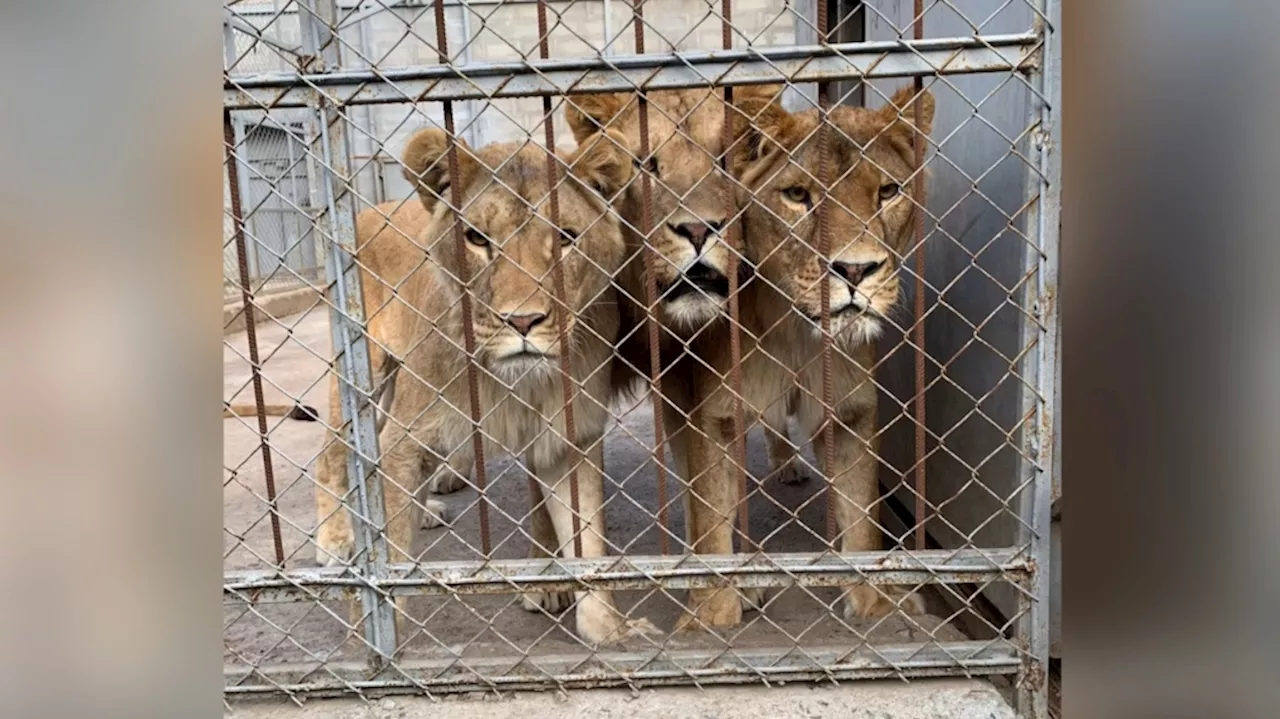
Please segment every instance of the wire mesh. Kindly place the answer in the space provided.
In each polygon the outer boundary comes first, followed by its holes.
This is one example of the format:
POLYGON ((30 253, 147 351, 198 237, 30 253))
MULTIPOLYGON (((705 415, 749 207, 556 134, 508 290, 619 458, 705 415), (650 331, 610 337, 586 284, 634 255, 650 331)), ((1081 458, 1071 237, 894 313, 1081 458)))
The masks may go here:
POLYGON ((1044 717, 1049 492, 1054 414, 1057 166, 1056 5, 1051 0, 827 3, 750 0, 340 2, 297 0, 226 5, 226 283, 254 316, 225 342, 224 630, 227 694, 335 695, 768 681, 1005 674, 1016 677, 1022 713, 1044 717), (280 277, 318 288, 308 308, 275 318, 259 300, 280 277))

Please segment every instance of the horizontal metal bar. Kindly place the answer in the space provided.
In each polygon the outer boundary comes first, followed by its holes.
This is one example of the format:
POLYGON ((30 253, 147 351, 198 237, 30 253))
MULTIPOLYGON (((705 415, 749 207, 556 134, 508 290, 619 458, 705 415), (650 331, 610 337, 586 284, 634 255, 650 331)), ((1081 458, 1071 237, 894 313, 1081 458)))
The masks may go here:
MULTIPOLYGON (((295 4, 278 9, 269 4, 244 4, 232 6, 226 9, 233 14, 246 17, 261 16, 289 16, 299 14, 295 4)), ((443 0, 444 7, 454 7, 473 6, 477 7, 518 4, 536 4, 539 0, 443 0)), ((431 6, 433 0, 381 0, 371 9, 382 12, 399 8, 407 9, 431 6)), ((340 10, 354 10, 365 4, 368 0, 342 0, 336 4, 340 10)), ((341 24, 343 28, 367 19, 375 12, 367 15, 341 17, 341 24)), ((602 0, 549 0, 550 5, 577 3, 600 2, 602 0)))
POLYGON ((381 675, 370 678, 363 664, 345 663, 286 665, 226 671, 226 693, 233 696, 278 693, 319 695, 344 694, 356 689, 363 693, 380 694, 427 691, 442 693, 501 689, 505 691, 546 689, 550 687, 589 688, 628 685, 724 684, 769 681, 843 680, 960 675, 970 676, 1016 673, 1021 661, 1017 648, 1005 641, 953 641, 832 648, 736 649, 731 653, 720 650, 661 650, 519 657, 454 657, 429 660, 403 660, 381 675))
POLYGON ((223 106, 233 109, 305 107, 317 91, 325 94, 330 102, 347 105, 558 95, 570 92, 606 92, 775 83, 805 83, 851 79, 1023 71, 1035 67, 1040 35, 1021 34, 966 38, 953 38, 715 51, 684 52, 499 63, 461 67, 437 65, 394 69, 359 69, 322 74, 274 73, 225 77, 223 106))
POLYGON ((301 50, 301 46, 287 46, 263 34, 260 29, 240 17, 228 8, 227 14, 223 21, 224 25, 252 39, 286 53, 297 57, 301 50))
POLYGON ((884 585, 980 583, 999 578, 1021 582, 1031 575, 1031 566, 1017 549, 868 552, 833 555, 826 553, 790 553, 765 556, 721 555, 494 560, 489 562, 435 562, 391 565, 385 578, 362 577, 345 567, 242 571, 224 577, 224 600, 234 602, 266 602, 326 599, 351 599, 360 588, 372 587, 392 595, 508 594, 519 592, 648 589, 657 586, 674 589, 732 586, 742 587, 849 586, 864 581, 884 585))

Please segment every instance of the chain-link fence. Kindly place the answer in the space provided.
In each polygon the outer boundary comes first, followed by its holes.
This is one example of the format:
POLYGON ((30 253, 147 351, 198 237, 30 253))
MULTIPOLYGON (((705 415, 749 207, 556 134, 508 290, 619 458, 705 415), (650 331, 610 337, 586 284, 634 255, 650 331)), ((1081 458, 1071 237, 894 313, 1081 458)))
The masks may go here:
POLYGON ((1045 717, 1050 502, 1057 397, 1058 7, 1052 0, 794 1, 739 0, 354 2, 309 0, 227 4, 225 95, 229 281, 253 307, 254 278, 323 265, 324 291, 309 312, 259 323, 226 339, 225 651, 227 695, 427 692, 961 675, 1010 677, 1023 715, 1045 717))

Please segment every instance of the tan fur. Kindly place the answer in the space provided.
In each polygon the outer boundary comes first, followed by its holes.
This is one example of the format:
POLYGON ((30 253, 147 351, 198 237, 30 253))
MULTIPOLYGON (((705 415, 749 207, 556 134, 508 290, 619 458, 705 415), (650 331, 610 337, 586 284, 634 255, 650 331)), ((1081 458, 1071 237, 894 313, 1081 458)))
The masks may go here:
MULTIPOLYGON (((264 404, 262 409, 265 416, 280 416, 302 421, 315 421, 319 418, 315 409, 307 405, 295 404, 264 404)), ((236 418, 258 417, 258 407, 253 404, 232 404, 224 406, 223 419, 236 418)))
MULTIPOLYGON (((609 366, 618 325, 616 301, 609 281, 624 259, 620 227, 607 202, 632 176, 631 164, 619 148, 620 137, 592 136, 567 161, 572 169, 559 188, 559 224, 551 227, 545 156, 541 149, 514 144, 492 145, 475 152, 459 150, 459 179, 430 169, 444 161, 445 136, 437 130, 423 130, 413 138, 405 152, 407 166, 425 200, 450 193, 446 183, 458 182, 468 240, 459 248, 454 235, 455 215, 445 203, 435 203, 430 222, 417 238, 433 259, 427 271, 412 274, 399 294, 407 304, 391 304, 391 354, 401 359, 389 420, 379 436, 392 562, 411 559, 414 501, 424 474, 471 461, 472 431, 461 301, 464 283, 470 287, 485 452, 521 453, 541 495, 534 516, 535 552, 574 556, 568 473, 577 471, 583 557, 606 554, 603 502, 603 439, 611 390, 609 366), (568 351, 571 376, 577 388, 574 409, 577 446, 566 443, 559 355, 568 351), (553 248, 561 244, 567 308, 558 307, 554 299, 553 248), (524 337, 516 328, 530 317, 537 317, 524 337), (559 330, 562 323, 569 347, 561 347, 559 330)), ((576 615, 578 633, 590 643, 611 643, 654 628, 645 620, 630 621, 618 613, 609 592, 578 592, 576 615)), ((534 596, 529 602, 555 608, 561 598, 534 596)))
MULTIPOLYGON (((356 221, 356 260, 359 267, 369 339, 368 345, 376 393, 393 392, 394 373, 386 372, 395 365, 388 362, 385 349, 394 342, 391 305, 400 303, 396 292, 413 271, 420 271, 430 260, 425 250, 417 244, 416 237, 429 223, 431 216, 423 202, 412 199, 386 202, 358 213, 356 221)), ((335 369, 330 372, 328 426, 338 431, 328 433, 324 450, 317 464, 316 500, 317 510, 316 552, 320 565, 338 565, 348 561, 354 549, 350 517, 343 509, 343 500, 351 501, 345 475, 346 443, 338 437, 346 435, 347 427, 342 420, 337 369, 338 351, 334 347, 335 369)), ((472 467, 460 465, 457 472, 435 472, 423 488, 430 493, 450 493, 463 487, 472 467)), ((445 504, 424 497, 424 526, 437 526, 445 522, 445 504)), ((334 293, 330 290, 328 301, 337 302, 334 293)))
MULTIPOLYGON (((671 449, 667 464, 688 487, 687 456, 691 439, 685 421, 697 403, 689 378, 698 375, 697 346, 707 337, 725 338, 730 251, 727 237, 728 201, 735 185, 719 165, 725 151, 723 128, 725 109, 722 90, 705 88, 647 93, 649 153, 642 153, 639 101, 635 94, 592 94, 571 96, 566 106, 566 121, 579 140, 602 128, 619 131, 627 138, 627 148, 650 183, 651 226, 648 245, 657 251, 652 259, 658 302, 652 314, 646 312, 647 296, 645 265, 644 198, 641 178, 634 179, 618 210, 625 221, 628 259, 617 279, 622 326, 615 371, 615 389, 620 396, 643 385, 651 370, 649 317, 657 318, 664 399, 664 429, 671 449), (673 291, 689 270, 700 262, 718 276, 719 285, 682 293, 673 291), (677 230, 682 223, 703 223, 724 228, 710 234, 701 248, 677 230)), ((793 462, 795 449, 786 439, 786 407, 764 416, 776 475, 788 482, 803 479, 793 462)), ((734 105, 758 110, 773 103, 780 86, 736 88, 734 105)), ((759 606, 761 593, 748 590, 742 598, 745 607, 759 606)), ((685 490, 686 519, 691 518, 689 492, 685 490)), ((739 125, 732 125, 730 142, 744 129, 739 125)), ((747 264, 740 263, 740 279, 747 277, 747 264)))
MULTIPOLYGON (((756 120, 736 149, 731 168, 743 184, 745 253, 758 270, 741 295, 744 408, 749 420, 792 403, 803 437, 815 437, 823 422, 820 323, 821 282, 830 282, 833 400, 836 423, 831 483, 836 492, 840 551, 877 550, 881 533, 874 519, 878 508, 876 390, 868 369, 874 362, 874 338, 899 296, 898 266, 908 243, 915 209, 905 182, 914 169, 913 142, 924 142, 893 106, 877 111, 842 107, 831 110, 828 223, 830 244, 826 258, 818 256, 817 212, 794 200, 804 188, 814 209, 822 196, 814 179, 819 172, 818 112, 790 114, 777 105, 747 107, 756 120), (882 263, 860 280, 855 289, 831 271, 831 262, 882 263), (867 310, 839 310, 853 301, 867 310), (896 185, 898 193, 881 200, 896 185)), ((733 523, 739 498, 733 459, 733 396, 722 381, 732 365, 725 338, 713 338, 698 347, 715 371, 695 381, 706 399, 697 413, 689 463, 695 500, 690 528, 695 552, 713 554, 733 552, 733 523)), ((684 629, 731 626, 741 622, 741 607, 732 590, 699 590, 690 593, 691 610, 677 626, 684 629)), ((846 616, 862 618, 887 614, 898 604, 911 613, 922 610, 919 599, 865 585, 854 586, 846 596, 846 616)), ((922 132, 927 135, 932 124, 933 98, 927 93, 921 97, 922 132)), ((905 117, 913 117, 909 87, 892 98, 905 117)))

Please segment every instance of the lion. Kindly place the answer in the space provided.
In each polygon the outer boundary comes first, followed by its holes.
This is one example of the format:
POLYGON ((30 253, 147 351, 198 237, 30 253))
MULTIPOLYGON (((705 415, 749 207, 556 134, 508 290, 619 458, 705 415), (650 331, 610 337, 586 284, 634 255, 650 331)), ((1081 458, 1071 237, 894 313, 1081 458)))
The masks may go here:
MULTIPOLYGON (((647 93, 649 153, 641 158, 639 95, 632 93, 571 95, 565 109, 566 121, 578 140, 606 126, 625 135, 638 168, 651 175, 651 245, 658 253, 654 268, 658 301, 654 314, 659 322, 660 356, 665 365, 680 360, 693 340, 725 319, 728 304, 730 257, 724 234, 729 209, 725 199, 734 186, 716 167, 723 150, 724 106, 721 89, 704 88, 647 93)), ((619 385, 649 378, 649 360, 643 228, 643 196, 640 182, 633 182, 618 211, 626 222, 628 259, 618 277, 623 324, 619 369, 619 385)), ((765 417, 775 472, 787 483, 803 480, 801 470, 791 462, 795 449, 785 441, 785 417, 765 417)), ((777 86, 738 88, 738 104, 772 96, 777 86)), ((739 280, 745 280, 750 266, 739 263, 739 280)))
MULTIPOLYGON (((657 300, 652 316, 657 321, 663 397, 664 428, 671 454, 669 464, 688 488, 687 458, 689 440, 686 419, 698 403, 688 378, 698 373, 700 347, 705 341, 723 342, 727 326, 731 250, 725 235, 734 183, 719 165, 724 151, 725 106, 722 89, 701 88, 646 93, 648 152, 642 147, 638 94, 630 93, 570 95, 565 110, 566 122, 579 141, 605 128, 623 133, 637 168, 650 176, 651 231, 648 244, 657 252, 652 262, 657 300)), ((628 258, 617 278, 622 325, 615 369, 615 393, 618 398, 635 392, 651 375, 646 281, 643 192, 640 181, 633 181, 618 210, 625 222, 628 258)), ((763 416, 774 474, 788 484, 804 480, 792 444, 786 440, 786 406, 763 416)), ((737 88, 734 104, 771 102, 779 86, 737 88)), ((686 538, 693 542, 691 492, 684 491, 686 538)), ((757 608, 764 595, 754 590, 743 590, 743 608, 757 608)), ((749 277, 749 263, 738 263, 740 284, 749 277)))
MULTIPOLYGON (((776 103, 749 102, 729 162, 731 172, 739 180, 745 253, 756 272, 741 290, 743 405, 749 419, 790 404, 804 437, 819 438, 824 421, 821 310, 822 283, 828 287, 835 428, 830 484, 837 496, 836 513, 840 552, 878 550, 882 537, 874 516, 879 502, 877 392, 870 370, 874 363, 874 342, 899 298, 898 270, 917 211, 907 183, 916 171, 915 145, 931 132, 935 101, 927 91, 917 97, 905 87, 881 110, 841 107, 829 111, 829 202, 827 217, 829 249, 820 257, 817 212, 824 195, 817 185, 820 167, 818 110, 791 114, 776 103), (920 127, 911 124, 918 103, 920 127)), ((727 340, 704 344, 704 357, 713 369, 696 379, 706 399, 692 420, 696 425, 690 459, 696 503, 691 523, 695 553, 732 553, 732 521, 740 497, 731 454, 734 425, 733 394, 723 382, 732 365, 727 340)), ((742 608, 732 588, 691 590, 690 607, 677 624, 679 630, 734 626, 742 621, 742 608)), ((895 590, 886 593, 864 582, 844 594, 846 618, 881 617, 899 608, 918 614, 924 610, 919 596, 895 590)))
MULTIPOLYGON (((422 269, 430 260, 424 249, 416 244, 415 237, 426 228, 432 216, 426 203, 415 195, 406 200, 384 202, 360 212, 356 219, 356 259, 361 278, 361 288, 367 320, 368 348, 374 376, 374 399, 381 402, 378 424, 379 431, 385 422, 387 405, 393 396, 397 362, 386 354, 386 348, 396 340, 389 336, 390 305, 398 302, 395 292, 411 274, 422 269)), ((349 492, 345 472, 337 469, 347 461, 346 445, 340 438, 344 431, 339 392, 340 380, 336 371, 331 371, 329 378, 329 403, 328 426, 336 431, 329 433, 317 466, 316 501, 317 512, 316 551, 318 564, 336 566, 348 561, 354 549, 354 539, 348 513, 342 509, 349 492)), ((424 486, 426 492, 441 494, 453 492, 463 487, 472 469, 464 464, 458 467, 458 472, 435 472, 424 486)), ((423 527, 429 528, 443 524, 446 518, 446 506, 437 500, 424 498, 423 527)))
MULTIPOLYGON (((298 421, 318 421, 319 415, 316 409, 308 405, 300 404, 264 404, 262 408, 264 416, 279 416, 298 421)), ((254 417, 258 415, 258 407, 253 404, 226 404, 224 408, 223 419, 254 417)))
MULTIPOLYGON (((581 556, 605 556, 603 437, 609 416, 612 346, 620 326, 611 278, 622 264, 625 250, 618 219, 610 210, 610 200, 632 179, 632 167, 617 133, 592 135, 565 162, 570 168, 558 188, 559 225, 549 224, 550 198, 544 150, 521 143, 496 144, 474 151, 458 140, 458 178, 444 168, 448 138, 441 130, 419 130, 404 149, 405 172, 432 213, 429 224, 416 238, 432 259, 424 271, 412 273, 398 292, 403 301, 389 305, 389 354, 399 360, 396 385, 380 440, 391 561, 409 561, 417 502, 413 501, 424 476, 441 471, 455 472, 474 461, 467 362, 477 364, 480 428, 486 451, 520 453, 534 478, 533 553, 542 556, 576 554, 569 472, 577 472, 581 556), (566 442, 561 363, 566 353, 574 387, 575 445, 566 442), (472 299, 475 356, 468 360, 461 302, 465 286, 472 299), (561 251, 566 306, 556 305, 553 251, 561 251), (463 197, 461 217, 440 198, 453 190, 463 197), (461 249, 455 243, 455 223, 461 221, 465 240, 461 249)), ((658 631, 645 619, 630 620, 619 613, 609 591, 578 591, 575 615, 578 635, 595 646, 658 631)), ((525 604, 555 612, 568 603, 566 596, 536 593, 524 596, 525 604)))

